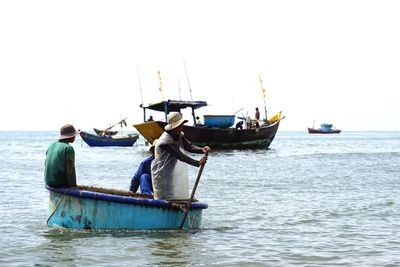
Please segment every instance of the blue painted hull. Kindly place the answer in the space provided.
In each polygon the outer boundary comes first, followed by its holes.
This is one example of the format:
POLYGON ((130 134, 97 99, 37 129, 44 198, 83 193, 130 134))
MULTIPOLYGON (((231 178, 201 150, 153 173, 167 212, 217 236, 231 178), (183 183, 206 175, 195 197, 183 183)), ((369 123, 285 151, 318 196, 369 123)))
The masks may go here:
MULTIPOLYGON (((47 225, 76 229, 120 229, 143 230, 170 229, 179 229, 185 213, 180 209, 173 206, 170 202, 163 200, 157 200, 146 198, 136 198, 136 197, 102 193, 74 188, 58 188, 46 187, 50 192, 50 196, 47 225)), ((183 228, 197 229, 201 227, 202 214, 202 210, 207 208, 208 204, 196 202, 191 204, 190 212, 183 228)))
POLYGON ((133 145, 137 140, 139 136, 137 134, 129 135, 128 137, 120 138, 116 138, 116 136, 101 136, 95 135, 82 131, 80 133, 81 138, 88 144, 88 145, 93 147, 98 146, 104 147, 105 146, 133 146, 133 145))

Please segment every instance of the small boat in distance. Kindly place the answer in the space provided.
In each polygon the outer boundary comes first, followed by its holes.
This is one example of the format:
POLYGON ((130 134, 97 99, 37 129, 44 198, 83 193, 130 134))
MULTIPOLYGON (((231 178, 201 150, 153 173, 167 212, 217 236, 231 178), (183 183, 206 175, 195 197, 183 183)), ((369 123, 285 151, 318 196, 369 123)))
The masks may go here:
MULTIPOLYGON (((82 229, 93 230, 127 229, 132 230, 150 230, 173 229, 180 229, 185 213, 182 209, 187 206, 187 201, 174 202, 153 199, 152 195, 139 194, 127 191, 94 187, 80 186, 72 188, 56 188, 45 186, 49 193, 49 201, 47 226, 61 227, 82 230, 82 229)), ((209 206, 205 203, 201 203, 196 201, 190 203, 188 216, 183 225, 183 229, 198 229, 201 227, 202 215, 202 211, 209 206)))
POLYGON ((80 135, 81 137, 89 146, 94 147, 115 146, 132 146, 136 142, 140 135, 136 134, 120 135, 104 136, 100 136, 92 134, 89 133, 84 131, 80 131, 80 135))
POLYGON ((337 129, 333 127, 333 124, 326 123, 322 123, 321 125, 320 123, 320 128, 316 129, 315 129, 313 124, 313 128, 308 128, 308 133, 311 134, 338 134, 342 131, 339 129, 337 129))

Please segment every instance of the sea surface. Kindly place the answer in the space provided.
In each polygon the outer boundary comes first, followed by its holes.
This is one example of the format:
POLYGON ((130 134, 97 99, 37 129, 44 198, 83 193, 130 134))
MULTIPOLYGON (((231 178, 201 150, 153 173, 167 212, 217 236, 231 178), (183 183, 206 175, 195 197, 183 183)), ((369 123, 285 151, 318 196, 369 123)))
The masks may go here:
MULTIPOLYGON (((81 231, 46 226, 48 202, 48 192, 44 187, 43 173, 46 149, 58 136, 58 132, 18 132, 2 131, 0 138, 0 266, 400 266, 400 132, 343 132, 338 135, 310 135, 305 132, 287 132, 279 131, 270 149, 217 151, 212 152, 202 174, 196 197, 210 206, 203 213, 202 229, 194 231, 81 231)), ((74 144, 78 184, 128 190, 132 176, 141 160, 149 154, 142 137, 135 146, 126 148, 93 148, 86 145, 78 136, 74 144)), ((191 188, 199 168, 189 167, 191 188)), ((196 159, 200 155, 192 154, 196 159)))

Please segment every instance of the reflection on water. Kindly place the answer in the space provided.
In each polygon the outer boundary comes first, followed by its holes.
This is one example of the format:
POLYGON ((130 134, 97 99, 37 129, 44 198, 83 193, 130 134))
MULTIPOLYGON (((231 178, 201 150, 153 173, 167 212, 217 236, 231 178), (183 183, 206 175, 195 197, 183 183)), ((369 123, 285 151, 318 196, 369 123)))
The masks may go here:
POLYGON ((187 234, 177 234, 172 236, 168 235, 162 234, 157 236, 153 236, 152 239, 146 247, 151 251, 151 255, 157 258, 159 257, 163 260, 159 261, 160 264, 172 265, 179 264, 185 265, 189 263, 186 256, 188 248, 192 248, 191 240, 187 234))

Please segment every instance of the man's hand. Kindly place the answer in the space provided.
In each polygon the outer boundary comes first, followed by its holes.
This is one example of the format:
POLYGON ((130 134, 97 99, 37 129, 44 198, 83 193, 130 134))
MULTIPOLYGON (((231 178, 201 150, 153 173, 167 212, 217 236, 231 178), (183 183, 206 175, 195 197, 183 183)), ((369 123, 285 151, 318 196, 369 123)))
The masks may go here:
POLYGON ((199 160, 200 165, 204 165, 207 161, 207 156, 203 156, 200 160, 200 162, 199 160))
POLYGON ((212 149, 208 146, 204 146, 202 149, 205 154, 209 153, 211 150, 212 149))

